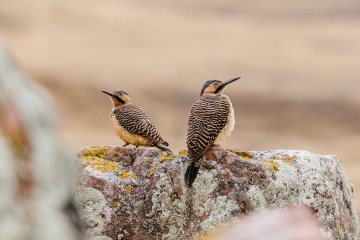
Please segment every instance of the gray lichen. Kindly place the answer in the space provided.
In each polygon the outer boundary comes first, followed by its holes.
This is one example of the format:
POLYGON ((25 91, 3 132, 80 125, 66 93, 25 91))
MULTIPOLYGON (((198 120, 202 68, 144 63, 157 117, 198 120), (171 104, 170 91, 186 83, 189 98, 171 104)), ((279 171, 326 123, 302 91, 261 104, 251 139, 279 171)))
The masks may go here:
POLYGON ((94 188, 82 188, 76 195, 74 199, 76 205, 79 211, 80 216, 84 219, 88 234, 95 235, 95 236, 101 234, 104 228, 104 218, 100 215, 107 203, 102 193, 94 188))

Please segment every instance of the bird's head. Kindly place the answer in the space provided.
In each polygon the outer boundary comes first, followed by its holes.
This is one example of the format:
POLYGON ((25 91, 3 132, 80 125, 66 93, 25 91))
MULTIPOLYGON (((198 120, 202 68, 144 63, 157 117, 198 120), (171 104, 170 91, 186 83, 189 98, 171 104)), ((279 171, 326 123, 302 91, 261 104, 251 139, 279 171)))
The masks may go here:
POLYGON ((120 107, 130 103, 130 97, 127 92, 126 92, 122 90, 117 90, 111 93, 106 91, 101 91, 104 93, 108 95, 109 95, 114 107, 120 107))
POLYGON ((200 97, 204 95, 221 95, 224 91, 227 85, 241 78, 239 77, 225 81, 215 80, 209 80, 205 82, 202 88, 200 93, 200 97))

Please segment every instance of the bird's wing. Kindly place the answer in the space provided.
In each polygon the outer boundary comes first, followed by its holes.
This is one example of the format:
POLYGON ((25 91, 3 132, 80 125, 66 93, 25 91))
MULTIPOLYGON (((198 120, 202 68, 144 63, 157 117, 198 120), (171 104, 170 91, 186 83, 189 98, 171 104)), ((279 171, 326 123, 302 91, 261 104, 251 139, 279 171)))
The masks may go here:
POLYGON ((189 116, 188 123, 189 128, 187 138, 188 156, 190 160, 195 162, 198 167, 202 163, 198 160, 202 158, 213 144, 221 130, 225 127, 228 120, 228 116, 230 109, 230 104, 228 100, 224 97, 220 96, 205 96, 201 98, 196 100, 193 105, 189 116))
POLYGON ((131 104, 124 107, 116 109, 114 113, 117 119, 123 128, 132 133, 137 134, 147 139, 154 144, 160 144, 168 146, 168 144, 160 135, 154 124, 150 120, 149 116, 139 107, 133 104, 131 104))

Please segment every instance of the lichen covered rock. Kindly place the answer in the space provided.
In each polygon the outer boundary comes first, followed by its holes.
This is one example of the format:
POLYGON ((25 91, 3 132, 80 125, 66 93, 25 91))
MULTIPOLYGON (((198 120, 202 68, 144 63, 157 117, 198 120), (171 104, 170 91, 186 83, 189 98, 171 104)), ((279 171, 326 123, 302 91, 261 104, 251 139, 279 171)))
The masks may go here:
POLYGON ((44 240, 77 240, 82 238, 78 215, 73 204, 73 197, 75 193, 76 168, 74 166, 74 159, 57 134, 56 116, 51 99, 41 88, 25 76, 16 66, 4 50, 0 48, 0 239, 5 240, 31 239, 44 240))
POLYGON ((286 151, 282 150, 261 152, 244 152, 231 149, 213 148, 206 154, 206 158, 191 189, 185 187, 183 178, 187 165, 186 150, 174 156, 154 148, 89 147, 82 150, 78 156, 81 164, 78 194, 76 200, 80 213, 84 217, 87 230, 93 236, 117 239, 188 239, 196 236, 200 233, 210 230, 220 224, 254 212, 263 212, 270 208, 297 205, 306 205, 312 207, 323 226, 322 232, 327 239, 359 239, 359 226, 353 202, 353 189, 346 177, 337 156, 324 156, 302 151, 286 151))

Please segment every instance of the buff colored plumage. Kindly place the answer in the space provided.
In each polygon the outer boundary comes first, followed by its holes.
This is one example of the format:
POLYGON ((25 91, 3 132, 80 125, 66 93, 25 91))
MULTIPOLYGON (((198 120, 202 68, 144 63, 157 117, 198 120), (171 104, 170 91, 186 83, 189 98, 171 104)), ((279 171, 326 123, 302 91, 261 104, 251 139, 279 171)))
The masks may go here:
POLYGON ((110 120, 116 134, 125 142, 125 147, 129 144, 136 146, 154 146, 162 150, 167 151, 171 151, 163 146, 168 146, 168 144, 160 135, 154 124, 150 120, 149 116, 141 108, 136 105, 131 103, 129 95, 125 91, 119 90, 112 93, 107 92, 103 91, 105 94, 109 95, 112 101, 113 105, 112 110, 110 114, 110 120))

